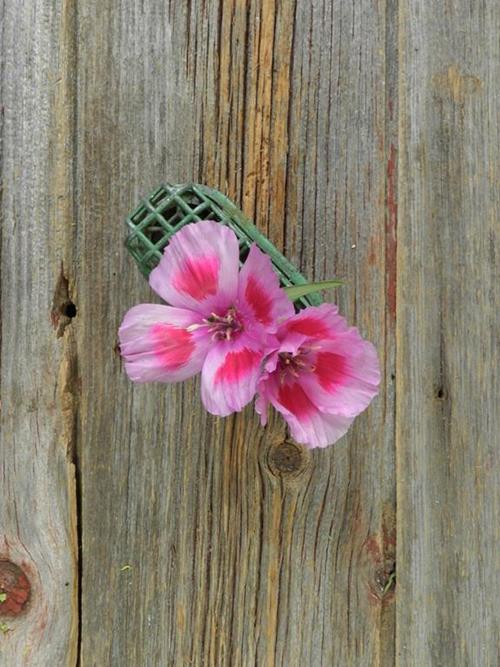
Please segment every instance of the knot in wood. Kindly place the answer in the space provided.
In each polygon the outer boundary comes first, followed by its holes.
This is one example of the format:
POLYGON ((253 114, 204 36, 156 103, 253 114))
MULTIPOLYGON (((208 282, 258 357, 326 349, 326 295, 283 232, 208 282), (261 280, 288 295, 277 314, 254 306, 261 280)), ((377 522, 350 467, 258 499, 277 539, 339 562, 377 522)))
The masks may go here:
POLYGON ((4 560, 0 559, 0 616, 4 616, 15 617, 20 615, 25 611, 30 598, 31 590, 31 586, 27 577, 23 571, 19 566, 8 560, 4 560))
POLYGON ((299 446, 291 442, 286 441, 281 443, 273 445, 269 450, 268 459, 269 467, 274 475, 295 475, 301 472, 305 467, 307 463, 307 458, 305 450, 299 446))

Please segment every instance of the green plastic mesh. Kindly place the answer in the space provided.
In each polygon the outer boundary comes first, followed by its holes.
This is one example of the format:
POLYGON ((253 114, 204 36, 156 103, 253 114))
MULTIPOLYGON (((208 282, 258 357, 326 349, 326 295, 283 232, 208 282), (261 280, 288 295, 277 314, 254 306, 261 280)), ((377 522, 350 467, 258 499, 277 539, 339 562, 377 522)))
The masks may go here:
MULTIPOLYGON (((269 255, 283 287, 306 284, 306 280, 296 269, 234 204, 225 195, 201 185, 192 184, 176 185, 165 184, 159 187, 143 200, 126 221, 129 231, 126 241, 126 247, 135 260, 141 272, 146 278, 159 262, 164 250, 173 235, 186 224, 203 220, 215 220, 231 228, 238 238, 240 250, 240 263, 244 262, 249 252, 252 243, 256 243, 261 250, 269 255)), ((305 297, 296 302, 296 306, 301 307, 321 304, 321 299, 316 293, 305 297)))

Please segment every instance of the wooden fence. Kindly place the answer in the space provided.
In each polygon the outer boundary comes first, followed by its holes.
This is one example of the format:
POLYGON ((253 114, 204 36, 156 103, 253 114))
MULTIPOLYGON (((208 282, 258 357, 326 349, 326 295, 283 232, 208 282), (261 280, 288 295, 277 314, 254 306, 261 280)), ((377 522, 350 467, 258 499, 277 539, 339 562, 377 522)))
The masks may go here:
POLYGON ((104 667, 222 666, 343 667, 496 667, 498 663, 498 528, 500 524, 497 407, 499 388, 495 330, 499 280, 493 271, 499 222, 500 5, 494 0, 53 0, 4 0, 2 20, 2 159, 0 549, 0 613, 0 664, 5 667, 74 665, 104 667), (347 285, 333 295, 343 314, 377 345, 383 370, 382 392, 347 435, 331 449, 308 451, 288 441, 280 418, 262 430, 251 408, 227 420, 209 416, 200 408, 198 379, 178 386, 133 385, 125 378, 117 348, 117 327, 129 306, 155 298, 124 249, 124 218, 143 195, 164 181, 204 183, 227 193, 309 279, 345 278, 347 285))

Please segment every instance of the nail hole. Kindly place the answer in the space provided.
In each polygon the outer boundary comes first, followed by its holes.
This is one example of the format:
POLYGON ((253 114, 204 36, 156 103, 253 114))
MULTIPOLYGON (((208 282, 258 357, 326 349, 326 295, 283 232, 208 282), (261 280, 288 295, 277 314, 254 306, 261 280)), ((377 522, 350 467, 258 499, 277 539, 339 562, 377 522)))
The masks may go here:
POLYGON ((439 399, 443 399, 445 395, 444 389, 441 387, 439 387, 436 391, 436 397, 439 399))
POLYGON ((69 318, 74 318, 77 314, 77 309, 74 303, 70 302, 63 304, 61 308, 61 313, 65 316, 69 318))

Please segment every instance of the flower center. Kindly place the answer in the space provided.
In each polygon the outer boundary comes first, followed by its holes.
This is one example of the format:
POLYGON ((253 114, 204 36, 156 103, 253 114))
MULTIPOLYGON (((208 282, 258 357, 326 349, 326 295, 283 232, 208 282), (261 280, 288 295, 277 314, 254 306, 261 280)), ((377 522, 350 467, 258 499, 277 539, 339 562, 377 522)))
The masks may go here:
POLYGON ((295 354, 288 352, 280 352, 279 355, 278 368, 281 385, 287 380, 293 378, 298 378, 302 372, 311 372, 315 370, 315 366, 311 363, 310 354, 313 348, 307 347, 300 347, 295 354))
POLYGON ((208 329, 212 335, 212 340, 230 340, 237 334, 243 331, 243 324, 235 308, 232 305, 227 311, 226 315, 222 316, 212 313, 204 322, 208 327, 208 329))

